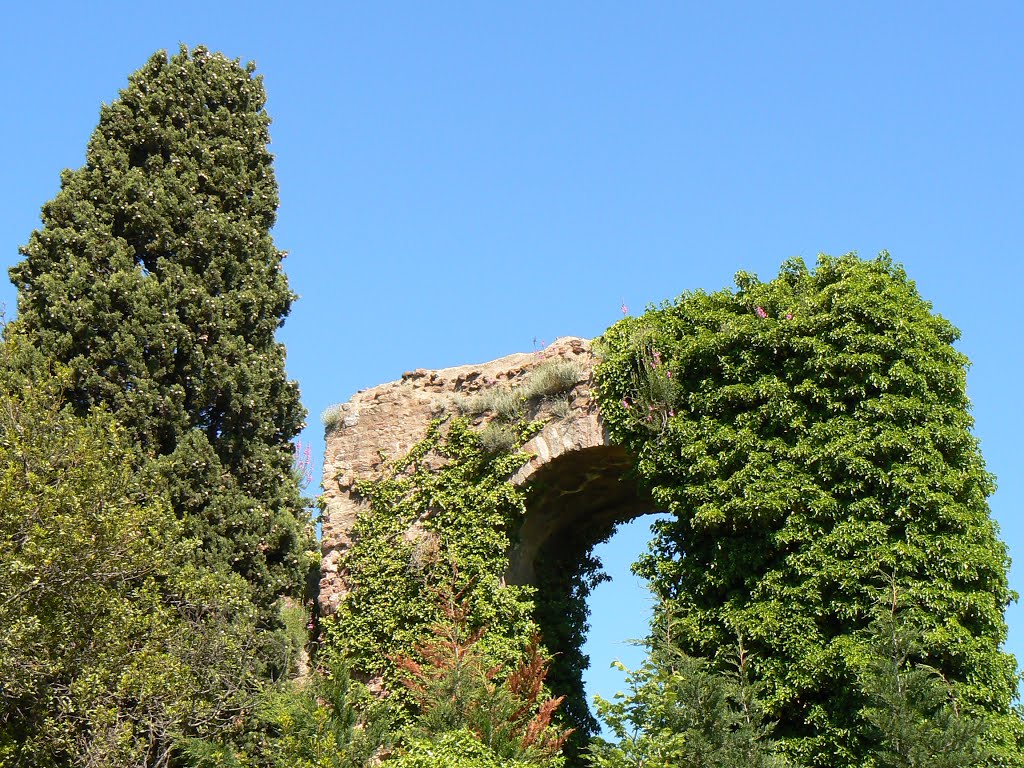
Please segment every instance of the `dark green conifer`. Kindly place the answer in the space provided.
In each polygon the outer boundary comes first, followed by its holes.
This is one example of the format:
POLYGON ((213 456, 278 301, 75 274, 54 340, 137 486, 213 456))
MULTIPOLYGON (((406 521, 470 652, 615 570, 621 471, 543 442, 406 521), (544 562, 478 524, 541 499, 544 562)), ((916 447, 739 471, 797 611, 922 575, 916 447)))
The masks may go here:
POLYGON ((69 365, 75 376, 68 397, 81 414, 97 406, 111 409, 137 446, 140 459, 154 459, 171 483, 173 507, 202 542, 203 565, 233 568, 254 586, 257 601, 266 612, 277 596, 301 589, 301 553, 305 543, 303 502, 292 471, 292 442, 305 418, 296 383, 285 378, 285 349, 274 338, 294 299, 270 234, 278 203, 263 85, 253 68, 202 48, 182 49, 177 55, 155 54, 129 81, 117 100, 103 107, 82 168, 63 172, 60 193, 42 208, 42 227, 33 233, 10 277, 19 290, 18 325, 46 355, 69 365))
POLYGON ((872 623, 868 652, 858 680, 868 704, 863 711, 878 768, 974 768, 995 757, 986 747, 989 737, 983 720, 963 710, 955 689, 937 670, 913 661, 926 653, 918 630, 904 624, 897 610, 895 593, 891 612, 882 614, 872 623))

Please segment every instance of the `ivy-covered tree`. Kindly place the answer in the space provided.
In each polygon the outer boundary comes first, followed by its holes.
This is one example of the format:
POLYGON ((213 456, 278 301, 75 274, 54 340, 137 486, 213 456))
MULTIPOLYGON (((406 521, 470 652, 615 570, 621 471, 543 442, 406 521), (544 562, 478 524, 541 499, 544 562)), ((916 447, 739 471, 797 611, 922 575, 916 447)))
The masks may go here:
POLYGON ((677 621, 673 641, 688 654, 723 664, 732 639, 739 633, 752 653, 751 675, 765 684, 765 703, 784 753, 809 765, 875 766, 873 706, 859 685, 862 639, 874 619, 879 591, 890 586, 900 595, 903 619, 921 631, 922 654, 915 661, 937 670, 948 683, 964 715, 984 721, 992 765, 1021 765, 1022 721, 1012 707, 1018 680, 1014 658, 1001 649, 1007 630, 1003 613, 1013 596, 1007 581, 1008 559, 985 500, 994 487, 978 449, 965 386, 967 359, 952 346, 959 332, 924 301, 906 274, 885 255, 869 262, 851 256, 821 258, 815 272, 793 259, 770 283, 741 272, 735 291, 687 293, 671 304, 619 322, 605 333, 597 383, 604 417, 613 437, 636 456, 636 473, 671 519, 657 523, 651 552, 637 565, 677 621))
POLYGON ((292 442, 305 418, 296 383, 285 378, 284 349, 274 338, 294 299, 270 234, 278 203, 263 86, 253 69, 202 48, 182 49, 174 56, 157 53, 134 75, 114 103, 103 107, 82 168, 62 172, 60 193, 42 209, 42 227, 33 233, 10 277, 19 290, 17 326, 50 358, 68 365, 74 376, 67 397, 81 415, 98 406, 110 409, 136 446, 140 460, 153 458, 168 480, 173 508, 202 544, 199 556, 205 565, 229 568, 247 578, 265 615, 279 594, 298 593, 302 586, 302 551, 308 547, 303 502, 292 472, 292 442))

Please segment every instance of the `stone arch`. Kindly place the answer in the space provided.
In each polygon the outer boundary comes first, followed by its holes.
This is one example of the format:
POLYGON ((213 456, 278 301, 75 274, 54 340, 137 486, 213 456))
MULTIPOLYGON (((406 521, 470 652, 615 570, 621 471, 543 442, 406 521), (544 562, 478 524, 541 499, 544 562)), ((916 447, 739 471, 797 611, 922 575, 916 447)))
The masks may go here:
POLYGON ((531 473, 522 472, 513 479, 527 488, 527 511, 509 556, 509 566, 506 578, 510 583, 538 585, 537 557, 566 539, 569 532, 589 531, 586 535, 588 549, 608 536, 616 525, 653 511, 652 501, 626 478, 633 460, 622 447, 604 442, 598 445, 576 446, 538 462, 531 473))
MULTIPOLYGON (((541 399, 531 400, 524 419, 543 421, 544 427, 521 448, 531 458, 509 479, 524 492, 525 513, 506 556, 505 584, 535 586, 533 613, 546 649, 554 656, 547 680, 555 694, 567 696, 562 710, 581 735, 596 731, 597 725, 583 695, 583 672, 588 664, 582 650, 586 632, 587 595, 601 572, 591 550, 613 534, 617 524, 655 511, 652 500, 628 477, 634 461, 625 448, 611 442, 591 390, 596 358, 587 340, 563 337, 539 353, 510 355, 487 363, 437 370, 419 369, 405 373, 400 380, 361 391, 327 414, 321 575, 318 599, 322 614, 332 615, 351 587, 345 555, 353 543, 352 532, 361 515, 371 510, 356 488, 359 481, 380 479, 391 460, 401 458, 426 436, 433 420, 459 412, 470 399, 487 397, 489 391, 525 385, 538 367, 560 361, 575 362, 579 376, 569 391, 558 394, 563 404, 558 413, 541 399)), ((422 547, 426 559, 435 540, 414 521, 405 533, 406 542, 414 543, 412 563, 422 547)), ((485 413, 475 416, 476 427, 484 429, 494 414, 485 413)))
MULTIPOLYGON (((408 646, 442 608, 424 586, 445 597, 441 565, 480 553, 482 566, 461 582, 453 571, 450 584, 476 601, 477 621, 500 629, 489 638, 523 644, 530 610, 567 675, 549 684, 556 694, 579 695, 569 671, 582 671, 583 597, 596 581, 597 565, 586 550, 617 522, 654 507, 620 478, 630 465, 676 519, 659 530, 657 561, 643 562, 655 590, 669 598, 654 614, 681 651, 724 665, 734 637, 744 656, 766 660, 753 672, 771 694, 782 737, 802 753, 823 761, 840 750, 867 750, 860 710, 848 705, 859 688, 866 642, 885 641, 884 619, 905 615, 906 627, 929 638, 928 656, 970 705, 1012 731, 1013 661, 999 646, 1006 630, 1002 608, 1011 600, 1002 548, 985 501, 992 488, 971 429, 965 385, 966 359, 952 347, 958 332, 921 299, 903 271, 884 257, 868 263, 850 257, 822 257, 814 275, 794 260, 769 284, 738 274, 738 292, 688 293, 671 305, 613 325, 602 337, 602 416, 591 393, 595 360, 586 341, 564 338, 542 354, 515 355, 478 366, 407 373, 400 381, 362 392, 337 410, 328 441, 323 605, 329 614, 345 590, 344 554, 361 507, 353 481, 379 477, 376 505, 350 561, 359 584, 342 612, 350 621, 335 623, 340 638, 385 681, 390 639, 408 646), (535 457, 514 475, 524 493, 510 493, 502 481, 517 465, 495 449, 512 436, 485 423, 496 414, 518 423, 525 401, 544 426, 527 447, 535 457), (554 358, 578 361, 569 398, 559 410, 534 401, 542 364, 554 358), (459 421, 447 432, 428 426, 467 397, 482 398, 467 409, 489 436, 477 442, 459 421), (449 531, 435 537, 443 561, 420 549, 434 531, 449 531), (386 464, 428 437, 409 464, 386 464), (624 448, 644 460, 635 462, 609 443, 606 423, 624 448), (510 525, 521 525, 515 543, 505 535, 510 525), (518 589, 508 582, 533 583, 538 590, 518 589), (491 388, 521 387, 514 397, 491 388), (477 539, 486 524, 496 535, 477 539)), ((594 728, 585 702, 566 699, 563 711, 584 737, 594 728)))
POLYGON ((596 359, 587 340, 565 336, 541 352, 513 354, 487 363, 436 370, 419 369, 405 373, 400 380, 360 391, 327 414, 321 573, 318 598, 323 614, 331 614, 348 588, 343 556, 351 544, 351 532, 365 504, 356 490, 356 482, 377 477, 388 459, 405 455, 425 434, 431 421, 456 408, 459 400, 479 395, 489 389, 508 387, 523 381, 535 367, 556 360, 575 361, 582 371, 579 382, 569 393, 568 412, 561 418, 549 421, 522 449, 533 457, 512 478, 513 483, 527 489, 527 512, 509 555, 508 582, 537 584, 537 556, 568 531, 591 530, 589 547, 609 534, 616 524, 653 511, 651 501, 632 483, 623 479, 633 461, 625 450, 610 441, 591 391, 591 376, 596 359))

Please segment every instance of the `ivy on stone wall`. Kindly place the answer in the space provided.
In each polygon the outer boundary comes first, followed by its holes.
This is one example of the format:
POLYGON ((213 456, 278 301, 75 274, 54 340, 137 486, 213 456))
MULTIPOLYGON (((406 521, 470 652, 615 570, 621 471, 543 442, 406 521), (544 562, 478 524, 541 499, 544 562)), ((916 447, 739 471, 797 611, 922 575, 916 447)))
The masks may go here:
POLYGON ((547 685, 558 696, 565 696, 558 718, 574 730, 566 750, 571 756, 580 753, 598 726, 587 705, 581 678, 588 661, 582 651, 587 628, 586 595, 601 578, 600 564, 588 554, 592 545, 612 533, 608 524, 588 539, 588 531, 576 532, 571 542, 560 536, 558 553, 541 553, 536 568, 544 589, 505 583, 510 553, 526 512, 527 490, 513 485, 510 478, 530 457, 520 449, 548 420, 563 418, 551 403, 567 394, 583 375, 574 362, 541 361, 515 389, 489 391, 456 405, 476 418, 444 418, 432 422, 426 435, 409 453, 388 463, 378 479, 365 481, 357 487, 368 505, 352 530, 353 545, 341 563, 351 589, 325 627, 325 650, 330 656, 340 656, 364 674, 379 678, 400 719, 409 709, 394 659, 410 655, 441 616, 446 602, 458 595, 472 607, 468 620, 472 628, 487 629, 477 647, 493 664, 511 671, 536 635, 542 638, 544 653, 553 655, 547 685), (506 399, 516 407, 501 408, 506 399))
MULTIPOLYGON (((459 593, 470 605, 469 625, 488 628, 477 648, 495 663, 513 667, 538 629, 532 619, 532 587, 505 585, 503 581, 512 534, 524 515, 523 492, 508 481, 527 458, 516 450, 495 453, 485 449, 479 435, 464 418, 433 421, 426 436, 407 455, 392 462, 379 480, 365 482, 358 488, 368 501, 368 511, 361 515, 352 532, 353 544, 344 561, 347 581, 352 587, 325 628, 327 652, 342 654, 357 670, 382 679, 385 688, 400 701, 402 697, 394 662, 395 656, 412 654, 415 643, 427 634, 429 626, 442 618, 439 601, 459 593)), ((528 424, 518 430, 516 448, 537 428, 528 424)))
MULTIPOLYGON (((959 333, 921 298, 901 268, 884 255, 874 260, 822 256, 815 271, 792 259, 770 283, 740 272, 736 291, 695 292, 614 325, 601 339, 594 388, 610 437, 628 450, 654 509, 670 512, 636 568, 660 598, 654 631, 685 653, 725 670, 738 639, 749 654, 749 672, 760 688, 782 750, 801 764, 872 768, 878 748, 871 696, 862 688, 874 655, 874 629, 885 614, 920 640, 909 663, 935 669, 957 711, 981 724, 996 765, 1021 765, 1022 721, 1011 705, 1017 685, 1015 661, 1000 649, 1007 633, 1003 614, 1010 600, 1007 555, 985 501, 995 486, 981 459, 965 388, 967 359, 952 346, 959 333)), ((411 453, 391 463, 381 479, 360 486, 369 504, 353 530, 354 543, 342 563, 351 590, 326 628, 326 648, 382 682, 403 705, 393 659, 409 653, 439 616, 439 599, 459 592, 469 596, 472 626, 488 628, 480 647, 497 663, 514 663, 539 627, 556 659, 549 682, 565 700, 566 715, 584 736, 592 727, 581 684, 587 592, 602 576, 589 548, 609 530, 575 531, 576 539, 540 551, 536 565, 539 589, 505 584, 503 578, 528 496, 509 479, 526 459, 519 449, 540 425, 517 411, 498 444, 463 418, 438 420, 411 453)))
POLYGON ((1008 764, 1021 765, 1016 739, 1021 721, 1010 710, 1017 683, 1014 659, 1000 649, 1007 634, 1003 611, 1014 596, 1008 588, 1006 555, 985 501, 995 486, 981 459, 965 389, 966 358, 952 346, 959 332, 922 300, 906 274, 884 254, 875 260, 823 256, 812 273, 799 259, 785 262, 777 279, 766 283, 740 272, 735 291, 685 293, 675 302, 619 322, 603 336, 596 378, 602 413, 613 439, 629 449, 657 507, 673 517, 656 524, 656 537, 637 568, 671 612, 674 641, 687 653, 723 664, 738 635, 751 652, 753 672, 765 683, 768 702, 787 753, 811 765, 872 766, 864 697, 858 685, 871 621, 895 603, 902 621, 922 632, 920 662, 940 671, 962 710, 988 721, 989 735, 1008 764))

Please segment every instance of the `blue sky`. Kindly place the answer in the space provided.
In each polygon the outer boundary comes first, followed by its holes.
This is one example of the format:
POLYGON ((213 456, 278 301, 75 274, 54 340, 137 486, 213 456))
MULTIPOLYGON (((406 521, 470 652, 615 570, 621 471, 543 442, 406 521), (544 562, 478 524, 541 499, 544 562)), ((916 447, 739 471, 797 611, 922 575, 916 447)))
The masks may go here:
MULTIPOLYGON (((1000 484, 991 506, 1015 560, 1013 586, 1024 592, 1024 484, 1020 463, 1024 259, 1024 146, 1021 142, 1024 4, 1007 2, 541 3, 200 3, 183 0, 173 3, 10 3, 0 33, 0 84, 5 95, 0 221, 1 265, 13 265, 65 167, 79 167, 99 110, 155 50, 201 44, 257 65, 267 88, 282 207, 274 234, 294 289, 301 296, 281 334, 311 418, 304 439, 322 454, 321 410, 360 389, 394 379, 407 369, 486 361, 562 335, 596 336, 618 318, 622 301, 634 312, 690 289, 727 287, 740 268, 770 278, 787 257, 889 250, 936 309, 964 331, 959 347, 974 361, 968 380, 983 451, 1000 484)), ((594 687, 610 696, 617 684, 604 671, 612 657, 629 654, 621 640, 643 634, 643 592, 602 588, 594 601, 594 687)), ((620 572, 646 541, 643 524, 605 548, 612 571, 620 572)), ((1011 607, 1009 649, 1024 657, 1024 608, 1011 607)), ((1 280, 0 299, 13 315, 15 291, 1 280)))

